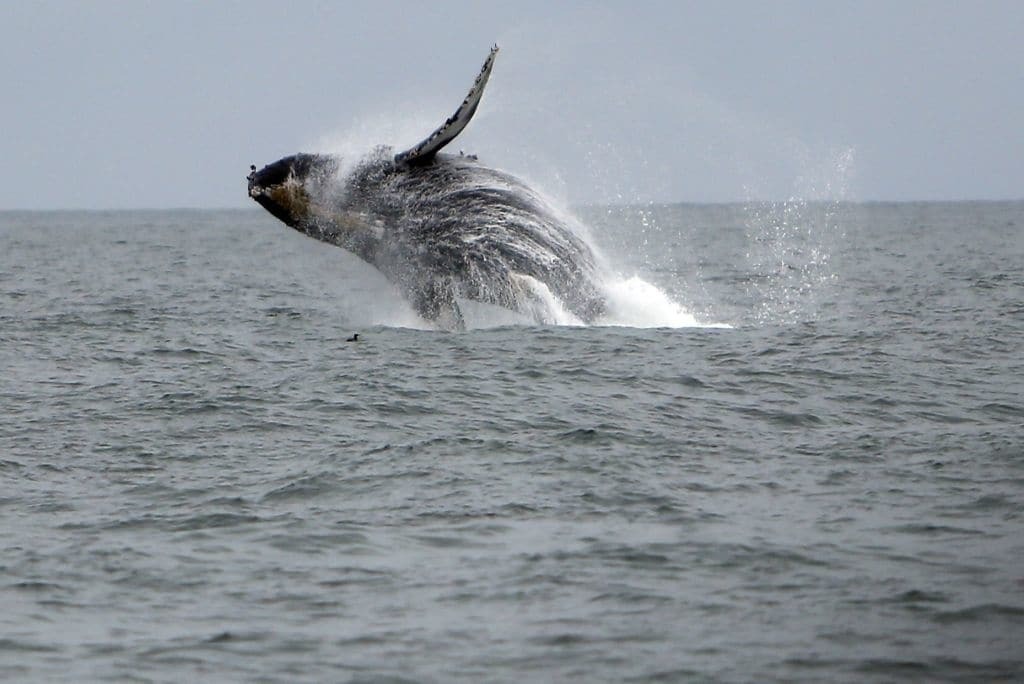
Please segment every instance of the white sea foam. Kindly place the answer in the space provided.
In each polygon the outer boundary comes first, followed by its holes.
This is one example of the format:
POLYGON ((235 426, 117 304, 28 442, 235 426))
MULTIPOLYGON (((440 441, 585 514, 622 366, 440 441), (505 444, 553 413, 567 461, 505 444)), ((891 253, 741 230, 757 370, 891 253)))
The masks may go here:
POLYGON ((534 316, 533 317, 549 324, 579 326, 585 324, 581 320, 570 312, 546 284, 530 276, 517 274, 513 277, 517 283, 526 290, 526 306, 534 316))
MULTIPOLYGON (((597 326, 648 328, 732 328, 727 324, 700 320, 661 289, 638 276, 626 277, 611 277, 603 283, 608 309, 606 314, 592 323, 597 326)), ((515 312, 495 306, 460 299, 460 306, 468 329, 481 329, 511 325, 534 325, 539 320, 549 325, 582 327, 587 325, 568 310, 546 285, 529 276, 516 275, 516 279, 527 291, 527 312, 515 312)), ((405 327, 422 327, 418 325, 409 326, 406 322, 405 327)))
POLYGON ((702 327, 729 328, 728 324, 701 322, 693 315, 661 289, 637 276, 627 278, 613 277, 606 281, 604 285, 606 293, 608 310, 605 316, 597 321, 598 325, 646 328, 661 327, 673 328, 702 327))

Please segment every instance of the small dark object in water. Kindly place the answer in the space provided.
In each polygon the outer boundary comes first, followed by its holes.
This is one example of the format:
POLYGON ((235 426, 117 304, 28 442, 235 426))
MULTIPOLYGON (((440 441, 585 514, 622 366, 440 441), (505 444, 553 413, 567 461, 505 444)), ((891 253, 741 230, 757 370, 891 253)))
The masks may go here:
POLYGON ((346 342, 357 342, 358 340, 359 334, 355 332, 352 336, 346 339, 346 342))

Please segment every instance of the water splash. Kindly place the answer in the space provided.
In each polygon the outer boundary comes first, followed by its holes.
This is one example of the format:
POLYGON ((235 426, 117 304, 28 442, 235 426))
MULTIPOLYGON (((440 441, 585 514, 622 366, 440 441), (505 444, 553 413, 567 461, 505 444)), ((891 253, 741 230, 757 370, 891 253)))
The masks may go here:
POLYGON ((840 220, 842 204, 847 198, 854 159, 854 149, 847 148, 830 155, 826 161, 806 162, 807 171, 796 178, 794 184, 798 192, 783 202, 750 202, 746 204, 744 225, 749 247, 745 256, 748 266, 748 294, 757 302, 751 316, 758 323, 782 322, 789 323, 817 317, 819 300, 839 279, 831 263, 832 246, 844 237, 840 220))
MULTIPOLYGON (((698 327, 731 328, 728 324, 702 321, 664 290, 638 275, 624 276, 618 273, 615 265, 599 246, 588 224, 565 207, 564 203, 540 191, 540 195, 562 222, 587 244, 593 253, 602 271, 602 287, 606 299, 607 311, 593 325, 645 328, 677 328, 698 327)), ((641 242, 640 251, 645 254, 664 246, 661 228, 651 205, 636 208, 641 230, 630 237, 641 242)), ((554 298, 557 305, 551 308, 549 320, 559 325, 585 325, 566 311, 548 290, 549 297, 554 298), (572 319, 568 321, 559 313, 559 309, 572 319)))
POLYGON ((584 325, 583 321, 571 313, 545 283, 527 275, 513 274, 513 278, 522 289, 526 290, 526 296, 522 298, 525 311, 533 320, 539 320, 549 324, 579 326, 584 325))
MULTIPOLYGON (((598 247, 587 224, 566 208, 564 198, 553 198, 537 183, 530 183, 531 191, 537 194, 559 220, 586 243, 594 253, 605 277, 601 283, 607 302, 607 312, 594 325, 652 328, 731 327, 720 323, 704 323, 662 289, 638 275, 627 277, 616 275, 616 270, 598 247)), ((411 116, 406 112, 401 116, 362 118, 349 127, 320 137, 311 147, 340 159, 335 182, 338 187, 344 187, 344 180, 373 149, 377 141, 415 141, 422 133, 427 116, 411 116)), ((522 313, 458 298, 467 328, 471 329, 520 324, 532 325, 539 321, 547 325, 582 326, 586 324, 572 313, 545 284, 525 275, 516 274, 522 313)), ((391 325, 421 329, 432 329, 434 325, 420 319, 387 281, 380 277, 371 293, 363 292, 372 306, 356 306, 361 318, 378 325, 391 325)), ((636 238, 644 242, 646 252, 648 239, 657 242, 659 228, 651 211, 645 211, 642 218, 643 230, 636 238)))
POLYGON ((661 289, 637 276, 627 278, 613 277, 605 282, 608 306, 608 312, 597 324, 604 325, 645 328, 658 327, 676 328, 695 327, 730 328, 731 326, 721 323, 703 323, 661 289))
MULTIPOLYGON (((674 300, 660 288, 638 276, 627 277, 608 275, 602 284, 606 298, 607 312, 591 325, 598 326, 649 328, 732 328, 729 324, 699 321, 696 316, 674 300)), ((528 276, 516 275, 516 279, 528 289, 530 295, 526 313, 518 314, 510 311, 503 314, 493 311, 496 307, 481 308, 477 304, 474 314, 466 316, 468 328, 482 328, 514 324, 532 324, 539 319, 550 325, 583 327, 587 325, 568 310, 546 285, 528 276)))
MULTIPOLYGON (((636 275, 627 277, 609 275, 603 284, 608 308, 606 314, 590 325, 598 326, 644 328, 732 328, 729 324, 702 321, 657 286, 636 275)), ((544 321, 546 325, 584 327, 589 327, 566 309, 560 300, 542 283, 528 276, 514 276, 530 289, 530 297, 526 312, 520 313, 483 303, 458 299, 468 329, 483 329, 513 325, 536 325, 537 320, 544 321)), ((411 325, 405 317, 403 327, 430 329, 431 325, 423 320, 411 325)))
POLYGON ((338 179, 345 178, 374 150, 385 144, 398 151, 408 148, 423 138, 425 134, 436 126, 437 118, 432 107, 422 104, 410 103, 409 107, 404 107, 401 115, 394 113, 382 113, 358 117, 348 126, 331 131, 311 141, 304 149, 314 150, 320 153, 337 157, 340 162, 337 174, 338 179))

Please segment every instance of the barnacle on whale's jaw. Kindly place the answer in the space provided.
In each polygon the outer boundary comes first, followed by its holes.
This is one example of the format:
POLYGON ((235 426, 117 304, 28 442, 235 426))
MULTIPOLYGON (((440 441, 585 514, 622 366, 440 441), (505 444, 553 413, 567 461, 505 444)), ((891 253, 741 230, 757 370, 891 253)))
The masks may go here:
POLYGON ((336 171, 336 161, 323 155, 297 154, 282 159, 266 166, 258 172, 253 166, 248 178, 248 194, 271 214, 289 226, 295 227, 311 214, 311 200, 307 183, 312 179, 336 171))

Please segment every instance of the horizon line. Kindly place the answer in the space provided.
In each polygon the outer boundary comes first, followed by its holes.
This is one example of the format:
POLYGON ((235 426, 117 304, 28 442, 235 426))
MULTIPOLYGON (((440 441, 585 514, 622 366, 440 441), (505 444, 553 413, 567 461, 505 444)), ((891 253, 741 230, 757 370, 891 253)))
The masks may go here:
MULTIPOLYGON (((725 206, 771 204, 781 204, 799 202, 811 204, 860 205, 887 204, 954 204, 977 203, 1015 203, 1024 202, 1024 196, 1015 198, 978 198, 932 199, 830 199, 793 197, 777 199, 714 200, 709 201, 693 200, 620 202, 576 202, 567 204, 570 209, 591 207, 622 208, 687 205, 690 206, 725 206)), ((181 206, 92 207, 48 207, 44 208, 20 207, 0 208, 0 213, 63 212, 119 212, 142 211, 158 212, 169 211, 219 211, 260 212, 260 207, 238 205, 228 206, 181 206)))

